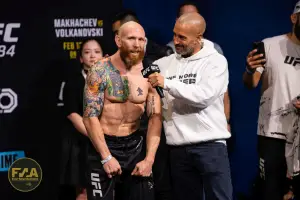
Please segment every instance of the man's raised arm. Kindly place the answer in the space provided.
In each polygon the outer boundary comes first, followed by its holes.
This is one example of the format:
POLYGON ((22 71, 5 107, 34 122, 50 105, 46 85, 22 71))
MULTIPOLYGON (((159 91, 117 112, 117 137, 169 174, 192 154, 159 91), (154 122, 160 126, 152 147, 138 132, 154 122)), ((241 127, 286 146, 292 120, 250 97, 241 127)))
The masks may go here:
POLYGON ((148 79, 152 86, 153 87, 159 86, 165 89, 171 95, 175 98, 182 101, 186 104, 201 108, 205 108, 212 104, 221 94, 225 93, 227 88, 228 82, 228 77, 227 60, 223 57, 218 56, 211 61, 210 66, 205 69, 201 75, 202 77, 198 84, 186 84, 177 80, 169 80, 164 77, 158 73, 154 73, 149 76, 148 79))

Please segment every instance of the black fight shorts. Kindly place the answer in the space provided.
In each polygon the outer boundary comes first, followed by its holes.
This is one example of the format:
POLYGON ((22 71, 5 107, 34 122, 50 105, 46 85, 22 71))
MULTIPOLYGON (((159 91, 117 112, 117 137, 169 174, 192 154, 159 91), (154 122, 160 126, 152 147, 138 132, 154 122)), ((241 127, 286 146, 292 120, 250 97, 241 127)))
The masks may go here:
POLYGON ((89 143, 87 150, 87 192, 88 200, 154 200, 154 193, 152 177, 142 177, 132 176, 131 174, 137 163, 141 161, 145 158, 145 151, 142 132, 137 131, 128 136, 122 137, 118 137, 105 135, 105 139, 112 156, 116 158, 122 169, 122 174, 119 176, 114 176, 113 178, 109 178, 104 170, 99 153, 97 153, 92 143, 89 143))

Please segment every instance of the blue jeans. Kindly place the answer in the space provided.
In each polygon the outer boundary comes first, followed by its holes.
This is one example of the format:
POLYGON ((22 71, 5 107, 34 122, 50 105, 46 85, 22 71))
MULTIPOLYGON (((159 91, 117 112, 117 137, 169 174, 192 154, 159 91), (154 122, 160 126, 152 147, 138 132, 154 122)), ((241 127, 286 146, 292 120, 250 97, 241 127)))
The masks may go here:
POLYGON ((170 149, 171 169, 174 199, 179 200, 200 200, 205 198, 205 200, 232 200, 232 187, 229 162, 226 145, 222 143, 213 141, 214 142, 208 142, 190 145, 171 147, 170 149))

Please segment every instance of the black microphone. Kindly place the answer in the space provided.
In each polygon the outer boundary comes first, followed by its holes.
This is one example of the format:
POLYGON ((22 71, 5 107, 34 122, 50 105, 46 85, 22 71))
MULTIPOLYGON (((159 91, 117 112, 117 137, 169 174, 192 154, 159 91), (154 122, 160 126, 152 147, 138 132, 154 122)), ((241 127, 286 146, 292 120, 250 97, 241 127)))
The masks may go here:
MULTIPOLYGON (((149 76, 150 75, 156 72, 160 73, 160 69, 159 69, 158 65, 154 64, 150 64, 147 68, 144 68, 141 72, 144 78, 148 78, 149 76)), ((157 93, 159 94, 160 98, 164 98, 164 96, 163 91, 161 87, 157 86, 156 89, 157 93)))

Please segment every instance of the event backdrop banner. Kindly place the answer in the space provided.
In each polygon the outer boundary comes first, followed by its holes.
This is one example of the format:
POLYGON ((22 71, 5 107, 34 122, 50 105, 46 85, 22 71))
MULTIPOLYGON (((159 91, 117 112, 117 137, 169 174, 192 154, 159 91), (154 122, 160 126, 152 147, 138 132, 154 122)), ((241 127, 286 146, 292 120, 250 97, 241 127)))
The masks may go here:
POLYGON ((3 4, 0 9, 0 167, 1 199, 5 200, 16 199, 57 199, 59 172, 60 136, 65 117, 62 113, 63 105, 63 95, 64 83, 68 74, 79 70, 78 51, 84 39, 93 38, 98 39, 105 53, 111 55, 116 49, 111 28, 112 17, 121 9, 122 0, 114 0, 107 1, 99 0, 78 0, 74 1, 64 0, 54 0, 49 3, 44 3, 34 0, 23 2, 16 0, 12 0, 3 4), (29 157, 38 162, 43 172, 43 179, 38 187, 33 191, 25 193, 15 190, 10 184, 8 178, 8 169, 15 160, 24 157, 29 157))
MULTIPOLYGON (((113 36, 111 29, 112 25, 112 18, 117 11, 115 7, 109 11, 101 11, 97 9, 93 12, 91 8, 87 9, 81 8, 80 10, 70 9, 62 9, 54 8, 48 15, 48 21, 50 25, 47 37, 50 41, 49 55, 55 55, 55 59, 51 59, 50 63, 53 66, 60 66, 60 72, 65 75, 62 76, 65 77, 69 74, 77 70, 81 70, 80 67, 78 57, 79 50, 83 41, 88 38, 95 38, 100 43, 105 55, 106 54, 112 55, 116 49, 113 36), (81 11, 86 9, 86 12, 81 11)), ((57 101, 57 106, 62 107, 63 105, 63 92, 65 83, 65 79, 60 81, 60 90, 57 101)))

